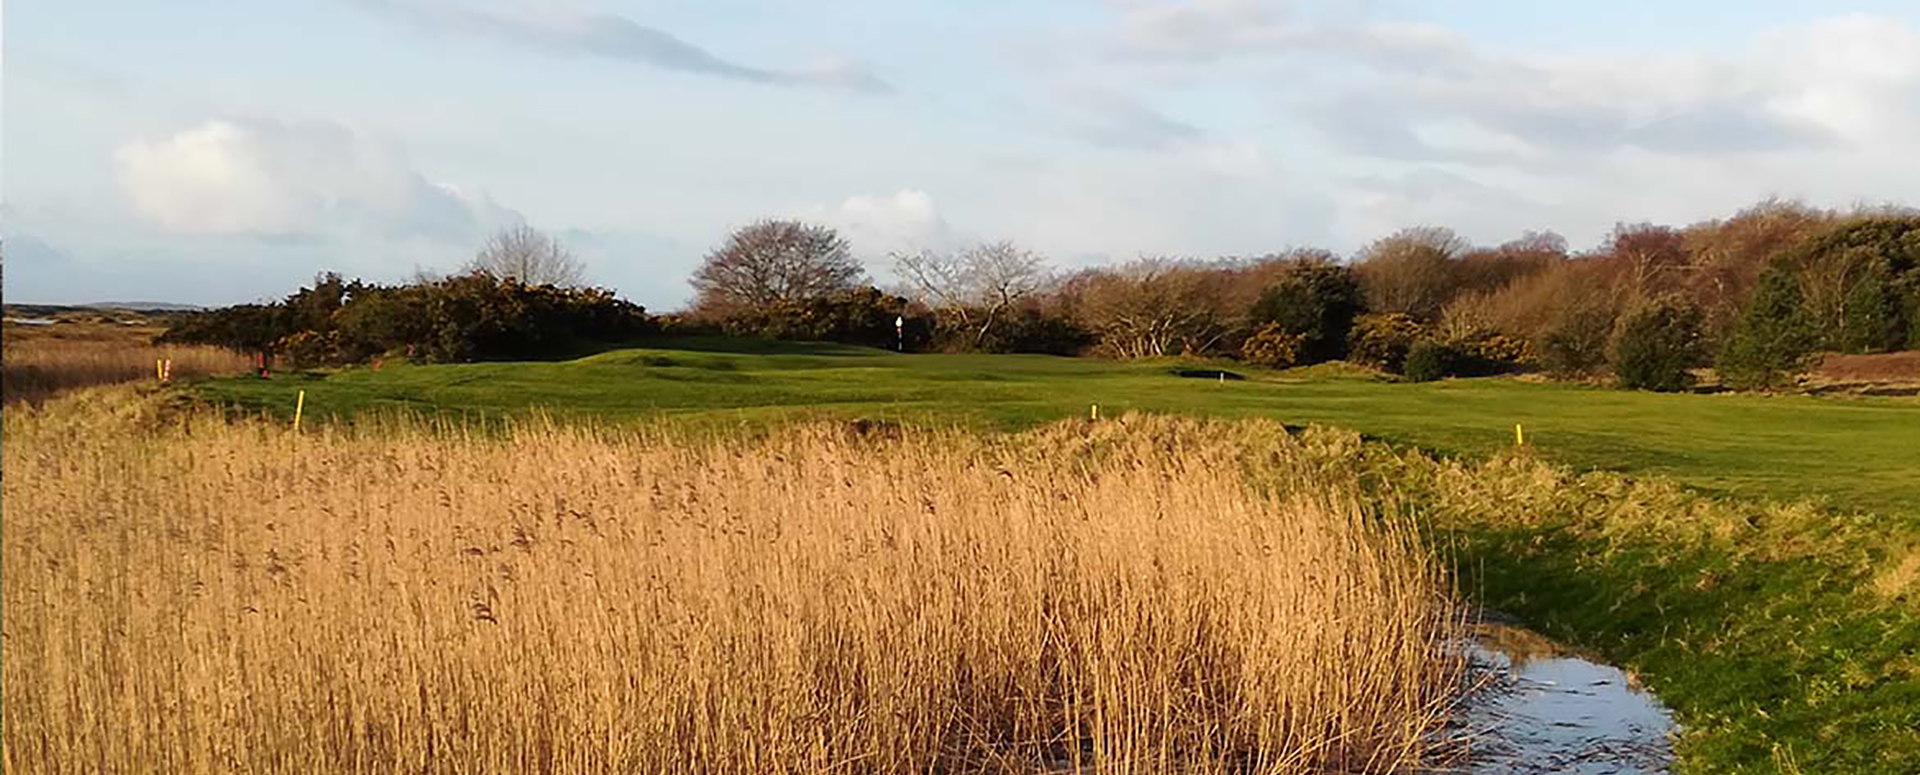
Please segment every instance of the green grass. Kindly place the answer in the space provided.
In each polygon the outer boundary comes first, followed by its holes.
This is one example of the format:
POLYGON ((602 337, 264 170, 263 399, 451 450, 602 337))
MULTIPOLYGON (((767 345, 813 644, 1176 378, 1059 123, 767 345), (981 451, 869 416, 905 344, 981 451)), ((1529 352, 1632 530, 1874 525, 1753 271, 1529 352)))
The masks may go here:
POLYGON ((865 418, 1010 430, 1086 414, 1095 402, 1110 416, 1131 410, 1270 418, 1297 425, 1324 424, 1350 428, 1380 439, 1451 455, 1481 455, 1513 445, 1515 424, 1524 424, 1529 444, 1551 460, 1582 468, 1667 476, 1713 494, 1783 499, 1820 498, 1842 508, 1906 514, 1920 509, 1920 400, 1667 395, 1491 378, 1402 385, 1336 368, 1277 373, 1226 366, 1252 379, 1226 382, 1174 376, 1175 362, 1129 363, 1041 356, 904 355, 853 347, 691 339, 659 343, 654 348, 617 350, 572 361, 360 368, 328 374, 218 380, 196 386, 200 395, 224 403, 291 415, 297 390, 307 390, 307 417, 325 420, 393 408, 496 417, 540 409, 559 415, 622 420, 663 417, 696 424, 762 423, 798 417, 865 418))

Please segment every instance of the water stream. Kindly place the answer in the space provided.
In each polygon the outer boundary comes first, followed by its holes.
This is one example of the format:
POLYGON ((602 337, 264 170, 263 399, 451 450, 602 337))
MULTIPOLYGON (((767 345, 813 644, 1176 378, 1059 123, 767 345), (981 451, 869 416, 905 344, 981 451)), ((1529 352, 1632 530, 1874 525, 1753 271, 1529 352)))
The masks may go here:
POLYGON ((1530 632, 1500 625, 1488 625, 1470 649, 1470 659, 1486 684, 1470 702, 1463 723, 1470 751, 1464 771, 1472 775, 1527 775, 1551 773, 1570 775, 1648 775, 1667 772, 1672 760, 1671 737, 1677 728, 1669 710, 1622 670, 1580 657, 1530 632))

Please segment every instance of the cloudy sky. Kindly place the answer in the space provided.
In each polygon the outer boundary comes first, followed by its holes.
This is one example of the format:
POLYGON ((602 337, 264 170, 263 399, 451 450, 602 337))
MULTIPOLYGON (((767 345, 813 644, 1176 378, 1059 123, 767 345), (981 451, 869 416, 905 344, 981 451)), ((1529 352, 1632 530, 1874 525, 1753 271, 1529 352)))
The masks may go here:
POLYGON ((1303 244, 1348 251, 1401 226, 1442 223, 1486 243, 1549 227, 1588 247, 1617 221, 1688 222, 1727 213, 1770 194, 1826 205, 1920 200, 1920 9, 1910 0, 1819 2, 1808 0, 1545 2, 1538 0, 518 0, 14 0, 5 4, 1 219, 8 301, 154 300, 214 304, 278 296, 323 268, 383 281, 460 264, 490 230, 523 221, 558 234, 588 260, 591 278, 655 309, 682 304, 689 272, 728 229, 766 216, 803 217, 838 226, 878 271, 889 251, 1011 238, 1072 267, 1150 254, 1247 255, 1303 244))

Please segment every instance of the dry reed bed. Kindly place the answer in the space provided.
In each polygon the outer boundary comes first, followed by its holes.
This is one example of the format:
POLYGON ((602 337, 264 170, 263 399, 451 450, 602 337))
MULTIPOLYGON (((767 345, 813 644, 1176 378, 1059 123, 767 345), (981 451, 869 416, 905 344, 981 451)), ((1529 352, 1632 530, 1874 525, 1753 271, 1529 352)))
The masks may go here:
POLYGON ((156 360, 171 358, 173 379, 245 373, 252 367, 248 355, 222 348, 194 345, 153 345, 130 339, 99 339, 15 336, 10 328, 0 358, 0 393, 6 404, 37 403, 71 389, 156 379, 156 360))
POLYGON ((1000 439, 937 432, 874 438, 823 425, 724 441, 522 425, 502 440, 431 429, 332 430, 298 439, 279 429, 195 417, 162 422, 99 393, 5 414, 4 735, 6 772, 547 772, 1366 772, 1408 771, 1424 758, 1461 684, 1457 619, 1438 567, 1412 531, 1368 513, 1342 478, 1290 463, 1285 431, 1169 420, 1080 423, 1000 439), (1290 495, 1259 494, 1245 484, 1242 444, 1270 443, 1263 465, 1288 471, 1290 495))

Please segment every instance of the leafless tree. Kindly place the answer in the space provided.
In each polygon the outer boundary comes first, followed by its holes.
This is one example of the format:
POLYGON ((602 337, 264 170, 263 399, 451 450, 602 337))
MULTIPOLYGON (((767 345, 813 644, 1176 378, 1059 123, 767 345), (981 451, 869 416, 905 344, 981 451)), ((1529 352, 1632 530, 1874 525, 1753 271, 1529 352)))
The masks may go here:
POLYGON ((1069 280, 1064 290, 1075 298, 1075 315, 1082 324, 1099 335, 1102 349, 1111 355, 1125 359, 1211 352, 1241 325, 1234 311, 1222 309, 1216 301, 1228 295, 1229 289, 1223 286, 1237 281, 1238 273, 1169 259, 1143 259, 1109 270, 1087 272, 1069 280))
POLYGON ((1708 336, 1715 339, 1730 326, 1761 275, 1777 254, 1806 241, 1840 221, 1840 214, 1795 201, 1767 198, 1727 219, 1696 223, 1685 230, 1690 261, 1690 294, 1706 311, 1708 336))
POLYGON ((466 269, 502 279, 510 278, 529 285, 552 285, 562 287, 579 287, 585 283, 585 264, 554 237, 529 226, 522 225, 494 233, 466 269))
POLYGON ((960 252, 922 251, 916 254, 896 254, 894 258, 899 274, 925 296, 929 305, 973 334, 975 347, 985 340, 999 320, 1018 305, 1041 290, 1049 274, 1043 257, 1006 241, 979 245, 960 252))
POLYGON ((1684 233, 1674 228, 1648 223, 1636 224, 1617 224, 1601 253, 1621 264, 1625 291, 1638 302, 1675 291, 1687 273, 1690 258, 1684 233))
POLYGON ((764 220, 734 231, 723 245, 709 253, 690 281, 697 293, 696 308, 714 314, 782 302, 814 299, 854 288, 865 280, 865 271, 851 253, 849 243, 829 227, 784 220, 764 220))
POLYGON ((1454 292, 1458 258, 1471 249, 1471 244, 1449 229, 1438 227, 1418 227, 1403 230, 1373 243, 1363 250, 1356 265, 1372 311, 1405 313, 1424 320, 1434 319, 1454 292))

